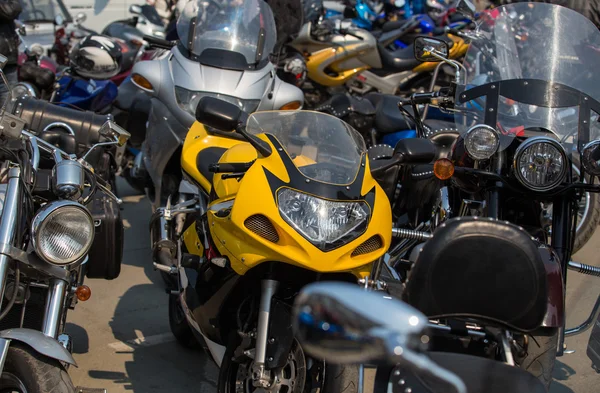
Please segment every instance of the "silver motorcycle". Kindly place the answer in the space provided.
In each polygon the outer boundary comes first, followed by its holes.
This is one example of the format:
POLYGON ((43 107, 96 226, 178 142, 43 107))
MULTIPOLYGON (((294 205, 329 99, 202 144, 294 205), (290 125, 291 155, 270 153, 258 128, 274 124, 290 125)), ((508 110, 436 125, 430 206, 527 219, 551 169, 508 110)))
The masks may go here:
MULTIPOLYGON (((113 219, 105 215, 95 213, 95 206, 116 206, 117 200, 104 180, 95 174, 87 159, 102 146, 123 145, 130 135, 108 119, 100 130, 103 139, 78 158, 44 139, 41 135, 52 131, 25 130, 26 121, 5 111, 6 102, 0 110, 1 157, 0 176, 0 306, 0 390, 12 392, 48 392, 65 393, 93 391, 85 388, 75 389, 67 373, 67 368, 75 363, 71 351, 72 344, 69 335, 64 332, 67 311, 91 296, 91 289, 83 284, 85 276, 93 277, 106 266, 98 266, 97 256, 106 261, 107 255, 96 251, 115 247, 105 235, 105 221, 116 223, 113 219)), ((55 122, 47 130, 58 128, 69 129, 76 136, 71 127, 64 122, 55 122)), ((5 75, 0 71, 1 80, 8 86, 5 75)), ((6 58, 0 56, 0 67, 5 64, 6 58)), ((122 243, 116 253, 122 255, 122 243)))
POLYGON ((154 47, 171 49, 166 55, 156 60, 137 63, 132 70, 132 83, 151 96, 151 107, 144 143, 131 171, 132 178, 147 179, 146 188, 154 210, 165 203, 165 196, 177 193, 181 182, 180 157, 181 147, 189 129, 195 121, 196 106, 202 97, 213 96, 235 104, 248 113, 258 111, 302 108, 305 97, 300 89, 279 79, 276 74, 276 68, 270 58, 276 42, 276 30, 272 11, 263 0, 248 0, 238 5, 236 1, 226 0, 197 1, 187 3, 177 23, 179 42, 171 42, 145 36, 146 40, 154 47))

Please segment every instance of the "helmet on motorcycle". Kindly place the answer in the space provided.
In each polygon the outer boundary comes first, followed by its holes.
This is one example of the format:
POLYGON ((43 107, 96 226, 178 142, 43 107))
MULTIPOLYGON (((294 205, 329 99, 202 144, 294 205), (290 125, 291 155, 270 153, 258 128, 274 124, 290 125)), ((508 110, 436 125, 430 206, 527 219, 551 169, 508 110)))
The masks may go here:
POLYGON ((112 78, 120 72, 123 58, 121 47, 115 40, 107 36, 95 35, 89 35, 84 38, 75 45, 70 53, 70 64, 73 71, 78 75, 85 78, 100 80, 112 78))

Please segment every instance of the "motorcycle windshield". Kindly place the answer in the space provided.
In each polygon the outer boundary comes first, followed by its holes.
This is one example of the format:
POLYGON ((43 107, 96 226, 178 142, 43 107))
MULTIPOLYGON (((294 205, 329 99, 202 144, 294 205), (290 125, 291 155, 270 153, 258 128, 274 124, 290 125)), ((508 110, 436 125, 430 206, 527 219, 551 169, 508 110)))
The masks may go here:
POLYGON ((600 32, 594 24, 579 13, 560 6, 542 3, 516 3, 496 8, 481 15, 476 34, 465 57, 466 83, 457 89, 455 98, 457 113, 455 117, 457 129, 464 132, 476 124, 487 124, 495 128, 500 134, 499 149, 507 148, 515 136, 535 136, 537 131, 552 136, 564 144, 577 144, 579 121, 591 121, 589 140, 600 138, 597 113, 592 112, 588 119, 579 119, 584 99, 600 101, 600 75, 597 68, 600 63, 600 32))
POLYGON ((177 30, 181 44, 189 53, 189 57, 204 64, 229 69, 259 69, 268 63, 269 56, 272 52, 277 38, 275 23, 271 9, 263 0, 192 0, 185 7, 177 22, 177 30))
POLYGON ((353 183, 356 177, 361 164, 362 157, 366 150, 364 141, 360 134, 350 126, 338 118, 320 112, 304 111, 268 111, 254 113, 249 118, 247 124, 247 132, 254 135, 266 133, 275 137, 283 149, 287 152, 298 169, 303 175, 310 179, 331 184, 344 185, 353 183))

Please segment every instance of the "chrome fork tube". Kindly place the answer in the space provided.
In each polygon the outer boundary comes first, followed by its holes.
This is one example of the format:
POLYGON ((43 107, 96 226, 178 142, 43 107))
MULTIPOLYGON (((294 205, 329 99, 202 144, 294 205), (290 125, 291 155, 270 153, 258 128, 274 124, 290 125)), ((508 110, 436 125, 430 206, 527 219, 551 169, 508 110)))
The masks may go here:
MULTIPOLYGON (((14 241, 18 220, 18 213, 20 185, 20 167, 14 167, 9 170, 9 177, 5 202, 0 221, 0 247, 12 246, 14 241)), ((4 295, 6 279, 10 260, 8 256, 4 254, 0 254, 0 303, 4 295)))
POLYGON ((257 332, 255 356, 255 364, 264 369, 268 332, 268 327, 271 304, 272 299, 278 287, 278 282, 274 280, 262 280, 261 285, 262 289, 259 310, 257 332))
POLYGON ((58 279, 51 279, 49 285, 48 292, 46 300, 44 317, 42 331, 46 336, 57 338, 59 328, 62 316, 62 311, 67 285, 65 281, 58 279))

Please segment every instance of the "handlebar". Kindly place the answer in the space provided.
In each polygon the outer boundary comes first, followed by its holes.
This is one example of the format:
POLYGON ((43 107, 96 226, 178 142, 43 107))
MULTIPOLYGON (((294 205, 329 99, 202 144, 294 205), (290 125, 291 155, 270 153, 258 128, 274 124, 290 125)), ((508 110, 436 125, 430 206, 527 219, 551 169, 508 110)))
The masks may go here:
POLYGON ((176 45, 176 41, 170 41, 163 39, 158 38, 150 35, 144 35, 143 38, 146 42, 148 42, 151 47, 170 50, 172 48, 176 45))
POLYGON ((246 172, 252 165, 255 162, 253 161, 249 162, 241 163, 223 163, 211 164, 208 168, 209 172, 216 173, 233 173, 246 172))

